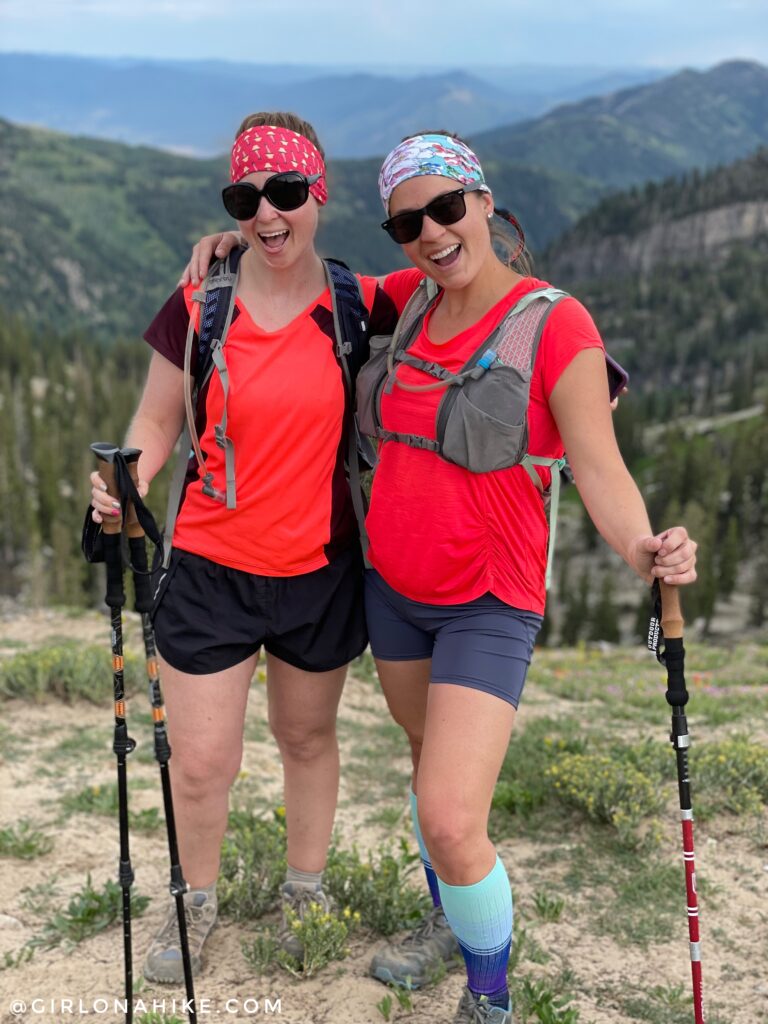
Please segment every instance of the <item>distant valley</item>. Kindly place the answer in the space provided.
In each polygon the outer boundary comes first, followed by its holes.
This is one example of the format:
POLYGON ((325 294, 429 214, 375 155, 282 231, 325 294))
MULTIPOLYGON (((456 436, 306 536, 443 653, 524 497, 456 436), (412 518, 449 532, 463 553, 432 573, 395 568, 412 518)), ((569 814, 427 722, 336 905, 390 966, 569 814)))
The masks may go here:
POLYGON ((426 127, 444 127, 466 134, 537 117, 557 105, 655 80, 663 74, 655 69, 620 69, 520 67, 459 70, 373 69, 363 64, 346 68, 191 61, 104 60, 29 54, 0 54, 0 116, 15 122, 133 144, 143 144, 204 158, 225 152, 242 117, 253 110, 295 110, 315 125, 329 155, 336 158, 375 156, 388 150, 403 134, 426 127))

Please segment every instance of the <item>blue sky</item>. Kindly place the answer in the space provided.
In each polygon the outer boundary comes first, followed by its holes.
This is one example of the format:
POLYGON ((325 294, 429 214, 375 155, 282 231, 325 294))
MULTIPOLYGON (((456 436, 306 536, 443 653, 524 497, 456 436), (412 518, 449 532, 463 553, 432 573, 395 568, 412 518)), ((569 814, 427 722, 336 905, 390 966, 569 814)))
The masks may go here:
POLYGON ((402 65, 407 67, 543 64, 601 66, 707 67, 721 60, 740 57, 768 63, 768 0, 553 0, 537 4, 527 0, 475 0, 469 3, 427 0, 257 0, 0 0, 0 50, 185 59, 217 58, 266 64, 402 65))

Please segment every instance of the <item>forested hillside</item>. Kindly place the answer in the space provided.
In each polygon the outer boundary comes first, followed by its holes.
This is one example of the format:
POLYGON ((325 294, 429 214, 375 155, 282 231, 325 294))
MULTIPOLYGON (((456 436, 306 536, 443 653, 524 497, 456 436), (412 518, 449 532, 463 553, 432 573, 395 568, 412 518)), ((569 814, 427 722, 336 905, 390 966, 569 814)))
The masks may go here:
MULTIPOLYGON (((588 214, 542 257, 543 273, 578 295, 592 311, 609 349, 630 372, 630 394, 621 401, 616 423, 623 452, 648 498, 652 520, 657 526, 683 520, 701 542, 699 583, 686 599, 687 613, 711 623, 717 600, 726 600, 737 590, 749 597, 746 625, 764 623, 768 614, 768 402, 768 262, 768 153, 762 149, 750 158, 705 174, 696 173, 611 197, 588 214)), ((589 544, 594 540, 590 527, 584 527, 589 544)))

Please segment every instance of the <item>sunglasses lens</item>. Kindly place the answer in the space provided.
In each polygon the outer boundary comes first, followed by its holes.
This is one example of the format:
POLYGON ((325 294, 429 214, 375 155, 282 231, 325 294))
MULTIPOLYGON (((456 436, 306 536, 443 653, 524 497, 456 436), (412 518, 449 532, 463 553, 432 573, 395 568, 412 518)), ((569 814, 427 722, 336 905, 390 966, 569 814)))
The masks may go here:
POLYGON ((256 215, 261 197, 261 193, 258 190, 247 184, 233 184, 223 189, 222 194, 223 203, 227 212, 233 219, 241 221, 249 220, 256 215))
POLYGON ((407 244, 417 239, 421 232, 423 221, 423 211, 414 211, 396 215, 388 220, 384 225, 391 238, 398 244, 407 244))
POLYGON ((283 172, 275 175, 268 179, 262 190, 249 183, 236 183, 224 188, 222 192, 223 203, 230 216, 237 220, 243 221, 251 219, 257 214, 262 194, 268 199, 272 206, 281 211, 291 211, 299 208, 306 203, 309 195, 309 184, 304 176, 296 172, 283 172))
POLYGON ((441 226, 448 226, 461 220, 466 215, 466 205, 463 192, 456 191, 436 197, 421 210, 403 212, 392 217, 382 225, 394 241, 399 244, 407 244, 416 240, 421 233, 425 214, 441 226))
POLYGON ((297 209, 306 203, 309 195, 309 186, 307 180, 300 173, 286 172, 275 175, 266 182, 264 193, 271 204, 277 209, 283 211, 289 211, 297 209))
POLYGON ((459 192, 454 192, 435 198, 426 208, 426 214, 437 223, 443 226, 447 226, 456 223, 466 215, 466 205, 463 193, 459 192))

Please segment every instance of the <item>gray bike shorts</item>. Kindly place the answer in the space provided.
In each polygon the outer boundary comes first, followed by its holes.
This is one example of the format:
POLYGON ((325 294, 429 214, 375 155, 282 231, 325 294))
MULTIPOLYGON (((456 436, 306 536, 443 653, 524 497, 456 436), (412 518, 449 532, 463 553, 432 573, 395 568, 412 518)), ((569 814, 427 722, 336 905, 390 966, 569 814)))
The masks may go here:
POLYGON ((438 605, 415 602, 392 589, 374 568, 365 571, 365 605, 371 648, 376 659, 396 661, 432 659, 431 682, 456 684, 487 692, 518 707, 535 641, 542 622, 542 615, 509 606, 489 592, 466 604, 438 605))

